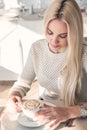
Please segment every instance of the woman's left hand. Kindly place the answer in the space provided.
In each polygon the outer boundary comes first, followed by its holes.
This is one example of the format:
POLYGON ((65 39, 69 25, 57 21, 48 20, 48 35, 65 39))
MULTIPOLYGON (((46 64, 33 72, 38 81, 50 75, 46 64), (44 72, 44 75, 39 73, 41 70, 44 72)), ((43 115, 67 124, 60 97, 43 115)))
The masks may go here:
POLYGON ((50 128, 51 127, 52 127, 58 123, 60 123, 68 120, 69 118, 70 120, 70 113, 68 112, 70 112, 68 107, 59 107, 49 106, 45 104, 43 109, 42 109, 34 115, 37 117, 37 121, 40 122, 49 122, 53 120, 55 121, 51 124, 50 128))

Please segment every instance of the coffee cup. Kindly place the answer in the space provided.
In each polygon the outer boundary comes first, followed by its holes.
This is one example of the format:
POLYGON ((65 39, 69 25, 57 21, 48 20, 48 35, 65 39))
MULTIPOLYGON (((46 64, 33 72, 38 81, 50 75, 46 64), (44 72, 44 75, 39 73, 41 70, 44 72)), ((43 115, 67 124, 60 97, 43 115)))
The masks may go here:
POLYGON ((23 102, 22 106, 22 110, 25 116, 29 118, 30 118, 30 119, 35 121, 36 120, 35 113, 39 111, 43 106, 43 103, 39 100, 33 99, 29 99, 31 100, 27 100, 23 102))

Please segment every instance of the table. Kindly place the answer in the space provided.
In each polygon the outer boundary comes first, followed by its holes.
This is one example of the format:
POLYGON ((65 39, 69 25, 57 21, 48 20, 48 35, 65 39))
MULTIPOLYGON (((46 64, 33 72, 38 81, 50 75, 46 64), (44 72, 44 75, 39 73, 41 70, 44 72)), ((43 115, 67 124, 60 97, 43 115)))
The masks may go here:
POLYGON ((10 80, 14 80, 18 78, 18 74, 14 72, 12 72, 12 71, 7 69, 4 67, 0 65, 0 81, 5 80, 6 81, 10 80))
MULTIPOLYGON (((30 127, 26 127, 18 123, 17 119, 19 115, 19 113, 16 114, 13 114, 6 111, 4 112, 4 114, 2 115, 2 118, 1 118, 1 130, 49 130, 49 128, 48 129, 46 129, 47 128, 46 125, 40 126, 40 127, 30 128, 30 127)), ((63 104, 61 103, 60 106, 63 106, 63 104)), ((50 101, 53 102, 53 101, 50 101)), ((56 104, 56 101, 55 104, 56 104)), ((56 126, 57 127, 57 126, 56 126)), ((51 129, 50 130, 51 130, 51 129)), ((53 129, 52 129, 53 130, 53 129)))
POLYGON ((44 126, 39 127, 35 128, 31 128, 23 126, 20 124, 19 124, 17 120, 18 114, 12 114, 8 112, 5 112, 5 113, 2 118, 1 123, 1 130, 40 130, 44 128, 44 126))

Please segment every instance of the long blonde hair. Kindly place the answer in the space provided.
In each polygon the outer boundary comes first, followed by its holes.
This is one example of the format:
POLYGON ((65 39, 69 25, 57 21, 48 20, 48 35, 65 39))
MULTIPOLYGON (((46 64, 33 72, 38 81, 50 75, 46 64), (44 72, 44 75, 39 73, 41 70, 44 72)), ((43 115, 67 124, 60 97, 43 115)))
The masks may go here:
POLYGON ((67 54, 65 66, 62 71, 63 77, 63 85, 61 91, 61 96, 64 101, 66 105, 72 105, 76 104, 77 100, 76 101, 76 96, 78 96, 80 92, 81 87, 82 69, 82 62, 81 64, 82 56, 82 52, 83 34, 83 25, 82 16, 80 10, 80 9, 77 4, 75 0, 54 0, 49 6, 45 13, 44 20, 45 31, 46 33, 49 22, 56 18, 62 20, 64 20, 66 22, 68 29, 68 52, 67 54))

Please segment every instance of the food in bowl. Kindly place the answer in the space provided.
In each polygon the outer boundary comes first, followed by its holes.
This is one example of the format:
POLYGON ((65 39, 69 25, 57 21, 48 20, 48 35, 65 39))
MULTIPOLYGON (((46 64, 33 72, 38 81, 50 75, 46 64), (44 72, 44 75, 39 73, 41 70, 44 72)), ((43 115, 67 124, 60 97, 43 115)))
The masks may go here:
POLYGON ((43 106, 43 103, 39 100, 33 99, 29 99, 31 100, 27 100, 23 102, 22 108, 24 115, 33 120, 36 120, 35 116, 34 116, 36 112, 40 110, 40 108, 44 107, 43 106))

